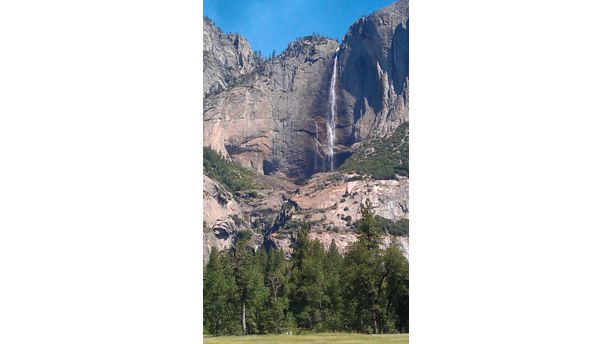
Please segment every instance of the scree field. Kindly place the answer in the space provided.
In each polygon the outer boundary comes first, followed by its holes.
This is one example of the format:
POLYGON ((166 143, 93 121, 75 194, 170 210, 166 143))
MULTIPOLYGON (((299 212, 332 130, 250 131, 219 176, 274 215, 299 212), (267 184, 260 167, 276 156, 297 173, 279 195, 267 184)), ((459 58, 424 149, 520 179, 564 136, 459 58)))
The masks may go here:
POLYGON ((337 333, 339 334, 323 334, 301 335, 263 335, 241 336, 213 337, 204 337, 204 344, 217 344, 244 343, 248 344, 255 343, 278 344, 360 344, 408 344, 408 334, 371 335, 359 334, 337 333))

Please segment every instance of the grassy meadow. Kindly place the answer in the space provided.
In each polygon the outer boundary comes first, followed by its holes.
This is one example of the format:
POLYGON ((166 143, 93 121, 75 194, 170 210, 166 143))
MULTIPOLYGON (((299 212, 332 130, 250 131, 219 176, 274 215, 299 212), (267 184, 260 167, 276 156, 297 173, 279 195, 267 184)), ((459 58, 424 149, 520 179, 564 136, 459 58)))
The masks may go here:
POLYGON ((339 333, 326 333, 324 334, 294 335, 261 335, 239 336, 209 337, 204 337, 204 344, 221 344, 238 343, 253 344, 257 343, 276 344, 363 344, 408 344, 408 334, 396 334, 374 335, 361 334, 339 333))

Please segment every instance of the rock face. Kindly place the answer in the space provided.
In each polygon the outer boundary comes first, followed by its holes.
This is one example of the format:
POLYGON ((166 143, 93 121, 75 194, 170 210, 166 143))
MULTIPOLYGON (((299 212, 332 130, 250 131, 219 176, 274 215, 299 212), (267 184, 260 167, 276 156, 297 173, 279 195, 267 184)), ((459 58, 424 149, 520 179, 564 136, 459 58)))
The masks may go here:
POLYGON ((237 34, 223 34, 209 19, 205 17, 204 20, 203 50, 204 95, 205 97, 211 94, 217 93, 241 81, 247 75, 253 72, 257 66, 261 63, 261 59, 257 57, 251 49, 246 39, 237 34))
MULTIPOLYGON (((304 223, 309 222, 312 232, 308 235, 313 239, 320 240, 327 249, 334 239, 340 252, 344 253, 348 245, 356 241, 357 237, 353 223, 361 218, 359 208, 368 199, 372 204, 374 213, 390 220, 395 221, 408 218, 408 179, 400 177, 396 180, 376 180, 365 178, 355 180, 355 175, 336 173, 318 173, 299 189, 270 177, 263 178, 258 182, 265 187, 253 192, 232 194, 215 181, 204 175, 204 256, 206 260, 213 246, 220 250, 231 250, 239 237, 247 235, 250 239, 250 245, 255 248, 261 247, 281 249, 289 256, 293 250, 292 244, 296 237, 296 231, 304 223)), ((408 237, 384 235, 382 245, 384 249, 394 240, 398 242, 405 255, 408 255, 408 237)))
POLYGON ((334 149, 335 167, 351 154, 353 145, 370 137, 385 135, 408 119, 408 36, 407 31, 408 11, 407 0, 400 1, 359 20, 350 28, 341 45, 334 40, 318 36, 304 37, 290 44, 284 52, 273 59, 261 61, 254 57, 246 42, 237 35, 223 35, 214 26, 205 24, 205 56, 209 50, 210 61, 205 63, 205 84, 211 92, 204 98, 204 145, 209 146, 247 167, 264 174, 282 176, 300 184, 314 173, 329 170, 327 144, 330 139, 326 129, 327 118, 330 111, 329 94, 335 55, 339 56, 334 149), (239 80, 233 83, 224 80, 239 80))
MULTIPOLYGON (((212 248, 231 250, 238 238, 248 238, 252 247, 280 248, 290 256, 297 229, 305 222, 311 223, 310 238, 320 240, 326 248, 334 240, 341 253, 357 238, 353 224, 360 218, 359 207, 367 198, 372 203, 374 213, 392 221, 408 218, 408 178, 402 177, 392 180, 375 180, 330 170, 328 145, 330 138, 327 128, 330 111, 330 85, 334 71, 336 76, 334 167, 338 166, 360 146, 367 148, 373 138, 386 139, 393 130, 408 120, 408 0, 399 1, 359 20, 351 26, 341 43, 321 36, 308 36, 291 43, 285 51, 271 59, 263 59, 253 52, 245 39, 236 34, 224 34, 208 20, 204 20, 204 146, 209 146, 234 162, 258 172, 257 181, 261 188, 254 191, 231 193, 220 183, 204 175, 204 261, 212 248)), ((383 248, 396 241, 408 255, 408 237, 384 235, 383 248)))
POLYGON ((351 180, 352 175, 340 175, 336 174, 336 178, 327 174, 322 174, 314 177, 292 198, 300 209, 311 214, 308 220, 312 223, 313 229, 330 230, 350 230, 349 222, 360 219, 360 205, 364 203, 366 199, 371 202, 374 214, 395 221, 408 217, 408 179, 400 177, 396 180, 375 180, 367 179, 351 180), (343 220, 349 216, 351 221, 343 220))
POLYGON ((344 39, 339 55, 340 93, 343 103, 341 118, 346 117, 346 125, 353 123, 352 133, 355 141, 361 141, 370 135, 381 136, 389 133, 401 123, 408 121, 408 0, 401 0, 359 20, 351 26, 344 39))
MULTIPOLYGON (((311 225, 310 239, 321 241, 326 250, 334 239, 339 251, 343 254, 349 245, 358 240, 353 223, 361 218, 360 207, 368 199, 371 203, 375 214, 390 220, 395 221, 408 218, 408 179, 400 177, 396 180, 389 180, 355 179, 355 175, 335 173, 322 173, 316 175, 297 191, 290 194, 291 200, 295 205, 291 208, 290 216, 284 215, 286 225, 270 230, 265 239, 271 247, 280 248, 289 253, 292 251, 291 243, 295 238, 292 223, 300 223, 307 222, 311 225)), ((384 235, 382 239, 382 248, 388 247, 393 240, 397 241, 404 254, 408 257, 408 237, 384 235)))
POLYGON ((270 177, 260 176, 257 182, 264 187, 256 191, 231 193, 220 183, 204 175, 203 184, 204 240, 204 261, 206 262, 213 247, 219 250, 231 250, 239 237, 248 237, 250 247, 257 248, 264 244, 265 235, 274 228, 280 228, 289 220, 290 214, 284 211, 291 205, 290 195, 296 192, 296 187, 292 184, 282 180, 277 180, 270 177))
POLYGON ((204 145, 211 146, 244 166, 264 174, 278 174, 300 182, 316 171, 325 160, 323 149, 325 137, 325 120, 327 113, 327 90, 329 67, 334 53, 338 46, 336 41, 320 37, 306 37, 290 45, 288 49, 275 59, 266 62, 263 68, 245 82, 217 95, 205 99, 204 116, 204 145))
POLYGON ((203 186, 204 185, 203 195, 204 205, 203 213, 204 215, 204 241, 203 245, 204 261, 206 262, 209 255, 213 247, 219 250, 224 250, 230 247, 238 229, 232 217, 241 213, 241 208, 232 195, 221 185, 204 174, 203 186))

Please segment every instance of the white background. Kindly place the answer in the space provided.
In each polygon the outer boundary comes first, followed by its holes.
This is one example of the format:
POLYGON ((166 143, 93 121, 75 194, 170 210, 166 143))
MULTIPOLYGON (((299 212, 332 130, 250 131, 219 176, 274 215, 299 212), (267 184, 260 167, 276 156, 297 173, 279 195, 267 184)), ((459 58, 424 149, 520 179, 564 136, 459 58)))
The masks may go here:
POLYGON ((411 1, 410 16, 410 209, 411 213, 410 300, 410 340, 412 344, 471 343, 612 343, 612 53, 609 35, 612 31, 608 1, 443 1, 411 1))
MULTIPOLYGON (((201 213, 202 1, 57 1, 2 1, 0 9, 0 343, 201 343, 201 213)), ((410 10, 411 232, 411 343, 612 343, 611 220, 612 199, 611 134, 612 55, 609 34, 612 30, 606 1, 449 1, 412 1, 410 10)))
POLYGON ((0 11, 0 343, 130 343, 201 343, 202 339, 202 54, 202 1, 60 0, 56 1, 1 1, 0 11))

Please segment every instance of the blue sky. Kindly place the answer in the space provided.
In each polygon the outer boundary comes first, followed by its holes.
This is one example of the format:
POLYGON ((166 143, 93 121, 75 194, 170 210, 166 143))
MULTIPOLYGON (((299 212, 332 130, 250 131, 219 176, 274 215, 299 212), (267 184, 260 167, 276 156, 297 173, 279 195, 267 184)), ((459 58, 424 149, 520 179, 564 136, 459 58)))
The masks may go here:
POLYGON ((351 24, 359 18, 394 2, 394 0, 204 0, 204 15, 209 17, 219 27, 225 32, 236 32, 247 38, 253 50, 261 50, 264 56, 269 56, 274 48, 278 54, 287 47, 288 43, 299 37, 309 35, 313 32, 341 40, 351 24))

